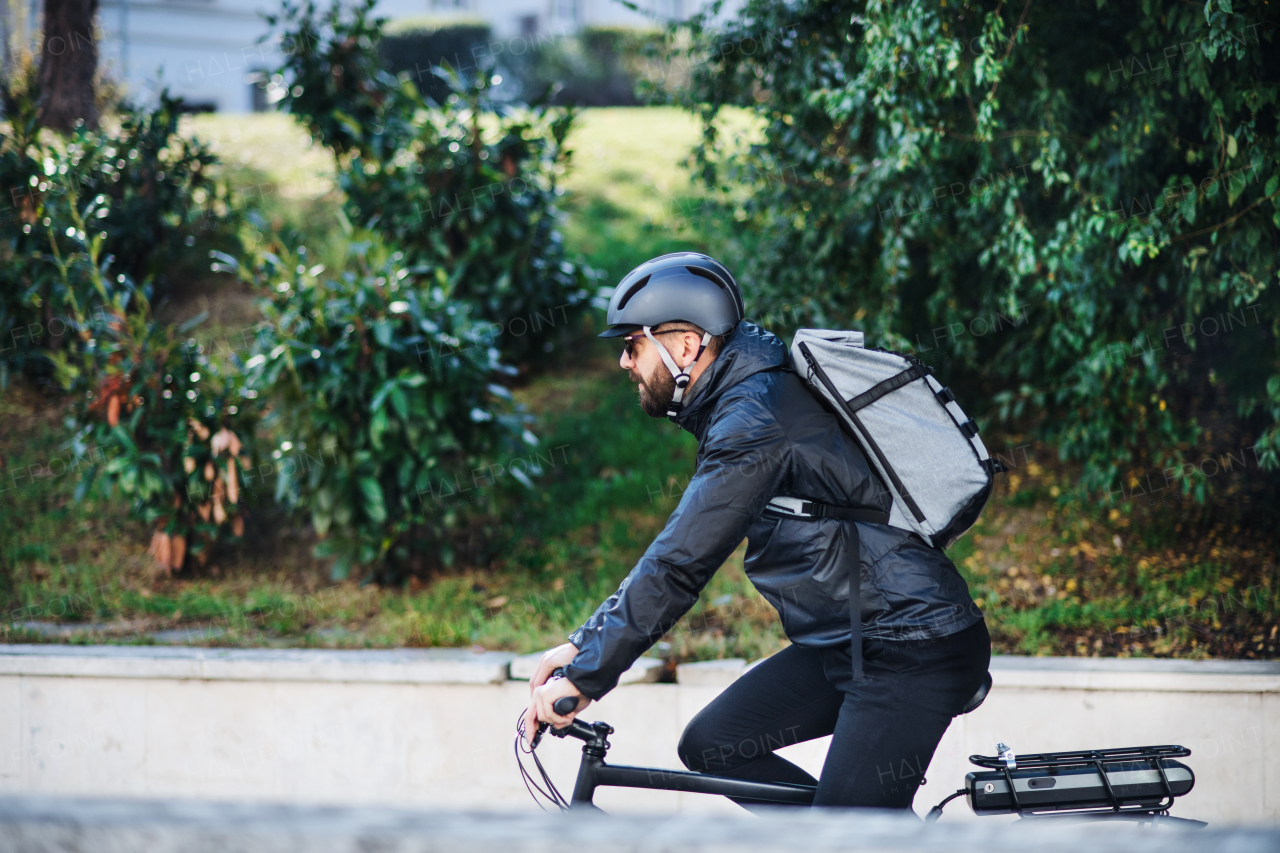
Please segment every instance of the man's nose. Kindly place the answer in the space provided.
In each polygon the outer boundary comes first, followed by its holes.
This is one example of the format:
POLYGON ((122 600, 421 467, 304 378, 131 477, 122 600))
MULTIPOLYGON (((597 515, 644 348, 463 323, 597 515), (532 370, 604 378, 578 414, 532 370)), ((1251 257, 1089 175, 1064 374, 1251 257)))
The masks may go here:
POLYGON ((624 349, 620 356, 619 363, 620 367, 625 370, 630 370, 634 363, 631 357, 624 347, 624 349))

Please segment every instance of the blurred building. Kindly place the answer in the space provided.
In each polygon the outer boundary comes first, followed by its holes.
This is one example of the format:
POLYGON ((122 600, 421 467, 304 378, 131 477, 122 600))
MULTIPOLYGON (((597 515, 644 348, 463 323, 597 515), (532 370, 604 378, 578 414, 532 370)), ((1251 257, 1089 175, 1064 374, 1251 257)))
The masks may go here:
MULTIPOLYGON (((263 40, 269 31, 261 15, 279 8, 276 0, 100 0, 101 62, 108 74, 124 83, 131 97, 144 101, 163 85, 194 109, 227 112, 244 112, 265 108, 273 96, 264 72, 279 62, 276 46, 263 40)), ((380 0, 375 13, 389 18, 462 17, 481 20, 492 26, 496 52, 535 49, 538 42, 595 25, 653 26, 664 20, 681 19, 700 8, 707 0, 635 0, 648 14, 635 12, 615 0, 380 0)))

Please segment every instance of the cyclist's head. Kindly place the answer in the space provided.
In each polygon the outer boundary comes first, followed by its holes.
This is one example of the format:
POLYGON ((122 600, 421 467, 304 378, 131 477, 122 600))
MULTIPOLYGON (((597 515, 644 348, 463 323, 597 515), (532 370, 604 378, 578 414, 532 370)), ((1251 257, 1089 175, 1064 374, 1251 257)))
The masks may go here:
POLYGON ((606 321, 610 327, 600 337, 622 337, 627 342, 620 363, 639 385, 641 405, 651 416, 674 415, 683 407, 683 394, 690 380, 690 371, 707 350, 713 359, 744 315, 741 291, 725 266, 706 255, 687 252, 664 255, 646 262, 627 274, 615 289, 608 308, 606 321))

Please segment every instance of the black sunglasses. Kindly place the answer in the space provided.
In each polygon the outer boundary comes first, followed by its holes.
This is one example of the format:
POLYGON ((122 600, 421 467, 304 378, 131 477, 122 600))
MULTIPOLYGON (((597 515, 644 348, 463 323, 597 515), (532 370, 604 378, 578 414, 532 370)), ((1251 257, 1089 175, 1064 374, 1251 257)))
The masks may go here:
MULTIPOLYGON (((645 334, 626 336, 622 339, 624 344, 624 350, 627 356, 634 359, 634 342, 645 339, 645 334)), ((653 335, 659 335, 673 333, 690 331, 683 329, 671 329, 649 333, 653 335)))

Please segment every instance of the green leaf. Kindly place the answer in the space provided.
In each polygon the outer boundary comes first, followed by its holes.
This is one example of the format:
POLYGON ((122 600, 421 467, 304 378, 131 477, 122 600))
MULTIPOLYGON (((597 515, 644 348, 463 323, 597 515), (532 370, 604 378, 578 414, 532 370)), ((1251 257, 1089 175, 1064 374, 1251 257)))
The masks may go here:
POLYGON ((379 388, 373 397, 370 404, 370 412, 376 412, 381 409, 384 404, 387 397, 396 386, 397 380, 393 378, 385 381, 379 388))
POLYGON ((382 490, 377 481, 371 477, 361 477, 358 482, 363 498, 363 506, 366 516, 375 523, 381 523, 386 521, 387 517, 382 490))
POLYGON ((397 414, 403 420, 408 420, 409 416, 409 404, 402 388, 398 384, 392 387, 390 394, 391 403, 397 414))
POLYGON ((127 454, 133 455, 138 453, 137 447, 132 438, 122 425, 118 424, 111 429, 111 436, 117 441, 127 454))
POLYGON ((74 493, 74 498, 76 502, 81 502, 92 487, 98 471, 98 466, 94 465, 87 468, 77 483, 74 493))
POLYGON ((331 113, 334 118, 354 136, 358 137, 363 134, 363 129, 360 123, 354 118, 343 111, 335 108, 331 113))
POLYGON ((203 310, 177 327, 180 334, 185 334, 191 329, 208 319, 209 315, 209 311, 203 310))
POLYGON ((382 438, 389 426, 389 421, 386 409, 384 407, 378 409, 373 415, 371 419, 369 436, 371 445, 378 450, 383 450, 382 438))
POLYGON ((317 535, 322 538, 326 536, 330 528, 333 519, 331 513, 317 505, 312 508, 311 519, 312 517, 312 524, 317 535))

